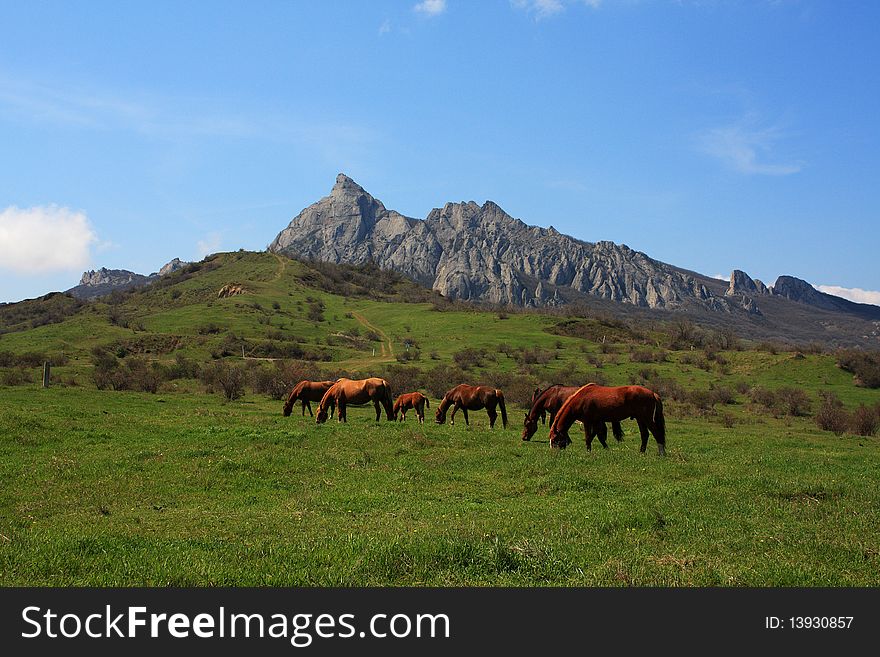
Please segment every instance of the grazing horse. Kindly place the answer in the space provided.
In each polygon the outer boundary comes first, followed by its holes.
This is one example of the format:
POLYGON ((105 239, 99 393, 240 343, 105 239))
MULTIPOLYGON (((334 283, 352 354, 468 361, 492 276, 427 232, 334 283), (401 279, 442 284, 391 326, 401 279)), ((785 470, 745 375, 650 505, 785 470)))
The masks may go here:
POLYGON ((447 408, 454 406, 450 421, 454 426, 454 418, 457 410, 462 409, 467 426, 469 426, 468 410, 479 410, 485 408, 489 417, 491 429, 493 428, 497 417, 496 406, 500 407, 503 428, 507 428, 507 417, 504 396, 501 390, 485 386, 473 386, 466 384, 460 384, 447 392, 438 406, 435 416, 436 423, 441 424, 445 423, 447 408))
POLYGON ((641 436, 640 452, 645 453, 650 430, 658 445, 658 451, 661 456, 665 455, 665 421, 662 408, 661 398, 651 390, 640 386, 607 387, 591 384, 580 388, 566 400, 556 415, 550 429, 550 441, 551 447, 563 449, 571 442, 567 431, 576 420, 582 421, 585 427, 586 445, 590 450, 592 438, 586 428, 596 423, 633 418, 637 420, 641 436))
POLYGON ((393 415, 395 420, 400 412, 400 421, 405 421, 405 417, 407 410, 411 408, 415 409, 418 420, 420 424, 424 422, 424 407, 430 407, 428 398, 420 392, 413 392, 411 393, 405 393, 399 396, 396 400, 393 407, 393 415))
POLYGON ((291 415, 292 409, 298 399, 301 402, 303 418, 307 408, 311 416, 313 416, 310 404, 310 402, 320 402, 326 391, 333 385, 334 381, 313 381, 303 380, 296 384, 291 391, 283 407, 283 414, 286 418, 291 415))
MULTIPOLYGON (((559 410, 567 399, 580 388, 576 386, 566 386, 555 384, 542 391, 536 389, 532 398, 532 404, 529 411, 525 416, 522 440, 527 441, 536 433, 538 426, 539 415, 543 423, 545 414, 549 413, 551 426, 559 410)), ((600 443, 607 448, 607 429, 604 422, 594 422, 589 432, 593 436, 598 436, 600 443)), ((623 431, 619 421, 615 420, 612 423, 612 431, 616 441, 621 441, 623 437, 623 431)), ((593 383, 589 385, 597 385, 593 383)))
POLYGON ((388 421, 393 420, 392 396, 390 386, 386 380, 374 377, 361 380, 354 380, 343 378, 338 379, 326 392, 320 402, 315 422, 319 424, 326 422, 328 416, 327 409, 335 405, 337 409, 337 418, 339 422, 347 422, 346 405, 362 405, 373 402, 376 412, 376 421, 378 422, 381 416, 381 408, 384 407, 388 421))

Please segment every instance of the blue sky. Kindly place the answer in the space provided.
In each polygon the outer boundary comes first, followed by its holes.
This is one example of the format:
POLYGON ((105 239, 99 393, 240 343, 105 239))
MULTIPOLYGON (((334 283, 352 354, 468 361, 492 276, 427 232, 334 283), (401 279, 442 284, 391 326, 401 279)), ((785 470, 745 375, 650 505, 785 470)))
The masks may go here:
POLYGON ((263 249, 300 209, 328 193, 338 171, 350 175, 389 207, 418 218, 448 201, 492 199, 516 217, 590 241, 614 240, 668 262, 714 276, 738 267, 771 284, 779 274, 795 275, 816 284, 868 291, 860 298, 879 303, 880 271, 875 257, 880 238, 880 147, 879 2, 802 0, 429 0, 350 2, 217 3, 6 2, 0 9, 0 301, 12 301, 75 285, 83 269, 105 266, 150 273, 175 256, 189 261, 218 250, 263 249))

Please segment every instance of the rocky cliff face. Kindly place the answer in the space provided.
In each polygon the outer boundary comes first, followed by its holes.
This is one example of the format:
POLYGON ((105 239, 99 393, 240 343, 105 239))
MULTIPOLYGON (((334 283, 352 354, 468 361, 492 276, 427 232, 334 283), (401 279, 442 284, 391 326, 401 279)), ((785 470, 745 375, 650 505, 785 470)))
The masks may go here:
POLYGON ((558 305, 583 294, 651 308, 671 308, 694 302, 715 310, 736 311, 742 306, 712 294, 700 277, 652 259, 645 254, 611 242, 588 243, 564 235, 551 228, 532 227, 510 216, 491 200, 481 205, 472 202, 450 203, 431 211, 424 220, 413 219, 388 209, 348 177, 340 173, 330 195, 300 212, 269 246, 269 250, 294 257, 341 263, 359 264, 372 260, 381 267, 393 269, 452 298, 532 306, 558 305))
POLYGON ((78 285, 66 291, 79 299, 93 299, 109 294, 115 290, 123 290, 135 287, 141 287, 149 284, 161 277, 183 268, 187 264, 176 257, 161 268, 159 272, 148 275, 138 274, 129 270, 101 268, 84 272, 78 285))

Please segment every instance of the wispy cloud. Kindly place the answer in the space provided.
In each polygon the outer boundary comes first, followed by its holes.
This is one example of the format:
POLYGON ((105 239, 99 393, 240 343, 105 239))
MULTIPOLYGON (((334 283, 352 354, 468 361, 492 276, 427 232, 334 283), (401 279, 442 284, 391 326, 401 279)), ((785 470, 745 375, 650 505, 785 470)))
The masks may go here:
POLYGON ((379 27, 378 32, 379 35, 382 36, 391 32, 392 28, 391 20, 385 19, 379 27))
POLYGON ((581 5, 590 7, 596 9, 600 7, 602 0, 511 0, 511 5, 518 9, 533 13, 538 20, 558 14, 564 11, 567 5, 581 5))
POLYGON ((778 127, 759 127, 754 117, 748 117, 743 121, 729 125, 708 129, 698 135, 698 145, 702 152, 715 158, 729 168, 746 175, 759 175, 782 176, 794 174, 802 170, 804 164, 798 161, 790 162, 771 162, 766 159, 772 156, 773 146, 785 136, 778 127))
POLYGON ((727 281, 731 278, 720 273, 715 274, 710 277, 720 280, 727 281))
POLYGON ((415 11, 429 17, 437 16, 446 11, 446 0, 422 0, 413 7, 414 11, 415 11))
POLYGON ((307 147, 327 161, 337 162, 342 157, 350 160, 353 153, 375 142, 380 137, 375 131, 365 126, 326 119, 309 118, 267 108, 251 111, 219 113, 214 108, 225 104, 209 98, 168 97, 141 91, 131 92, 128 96, 65 83, 52 84, 32 82, 11 77, 0 72, 0 116, 24 123, 47 123, 76 130, 111 131, 124 131, 147 138, 173 141, 195 138, 213 138, 239 140, 261 140, 307 147))
POLYGON ((222 243, 222 237, 220 233, 216 231, 212 231, 206 235, 203 239, 197 241, 196 247, 197 259, 199 260, 210 254, 218 252, 222 243))
POLYGON ((838 286, 822 285, 817 285, 815 288, 822 292, 847 299, 859 303, 863 303, 876 305, 880 306, 880 291, 868 290, 860 288, 847 288, 838 286))
POLYGON ((54 205, 25 208, 9 206, 0 212, 0 269, 19 274, 41 274, 68 271, 83 271, 91 262, 91 247, 98 243, 98 238, 86 214, 54 205))

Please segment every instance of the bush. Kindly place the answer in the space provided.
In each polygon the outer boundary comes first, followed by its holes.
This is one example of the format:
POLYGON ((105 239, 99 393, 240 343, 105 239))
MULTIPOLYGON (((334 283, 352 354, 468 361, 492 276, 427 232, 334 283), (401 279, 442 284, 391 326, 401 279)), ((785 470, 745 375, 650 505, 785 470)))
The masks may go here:
POLYGON ((864 404, 860 404, 858 408, 853 412, 851 425, 853 433, 862 436, 873 436, 877 431, 880 424, 880 418, 874 408, 869 407, 864 404))
POLYGON ((871 388, 880 388, 880 352, 866 352, 855 350, 842 350, 837 353, 837 363, 844 370, 853 374, 856 385, 871 388))
POLYGON ((0 384, 8 386, 15 386, 33 383, 32 371, 22 367, 0 370, 0 384))
POLYGON ((832 393, 820 393, 821 400, 819 408, 814 417, 815 422, 819 428, 825 431, 830 431, 838 435, 842 435, 847 429, 851 422, 851 418, 843 407, 843 404, 838 397, 832 393))
POLYGON ((808 415, 811 407, 811 402, 809 396, 803 389, 792 387, 780 387, 776 392, 779 406, 783 413, 793 416, 804 416, 808 415))
POLYGON ((442 398, 447 391, 458 384, 469 382, 468 376, 464 371, 457 367, 448 365, 439 364, 425 373, 424 384, 425 387, 433 398, 442 398))
POLYGON ((220 389, 227 400, 232 401, 244 396, 247 373, 244 367, 221 361, 216 361, 202 368, 202 379, 209 392, 220 389))

